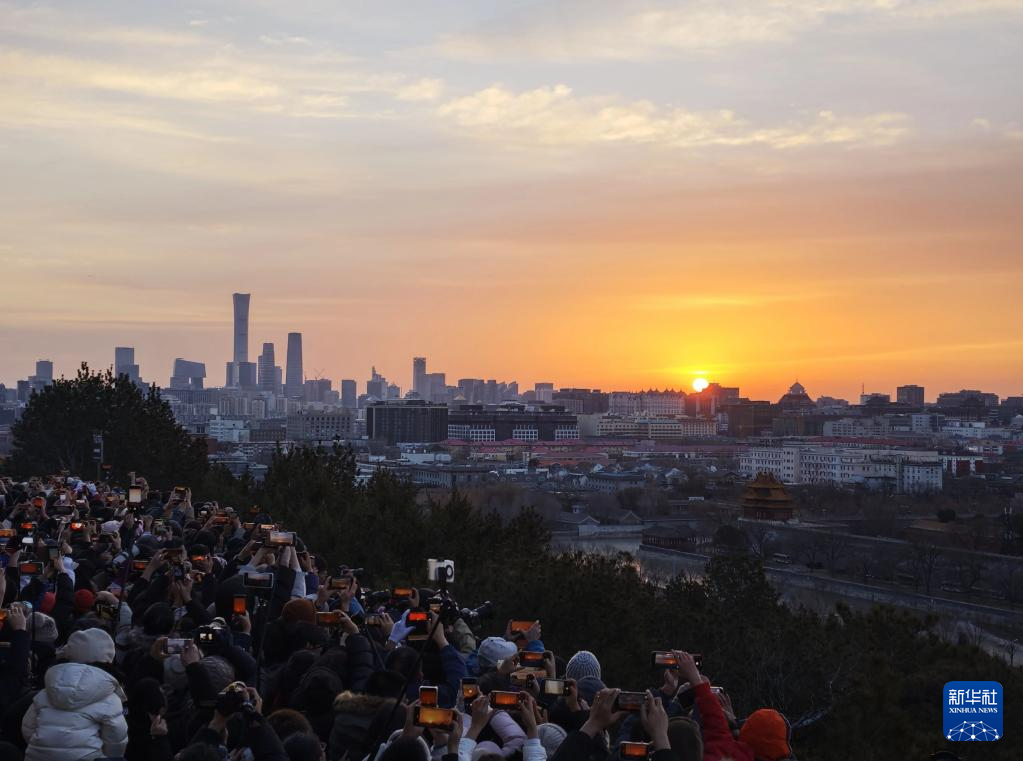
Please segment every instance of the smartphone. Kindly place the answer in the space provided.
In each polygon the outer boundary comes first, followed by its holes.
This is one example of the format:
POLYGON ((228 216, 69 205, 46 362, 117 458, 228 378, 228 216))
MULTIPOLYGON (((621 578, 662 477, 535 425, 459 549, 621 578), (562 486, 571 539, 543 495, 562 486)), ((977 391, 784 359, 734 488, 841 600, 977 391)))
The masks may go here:
POLYGON ((480 694, 477 678, 464 678, 461 680, 462 698, 466 701, 471 701, 476 699, 480 694))
POLYGON ((234 614, 243 615, 247 612, 247 595, 235 595, 233 598, 232 610, 234 614))
POLYGON ((416 706, 414 714, 414 724, 419 727, 440 729, 449 732, 453 730, 455 717, 452 709, 447 709, 429 706, 416 706))
POLYGON ((195 556, 190 556, 190 560, 193 564, 197 564, 208 560, 208 556, 202 555, 195 556))
POLYGON ((132 560, 132 570, 137 571, 144 571, 148 566, 148 561, 144 560, 132 560))
POLYGON ((251 531, 255 528, 255 524, 251 522, 243 522, 242 525, 243 530, 247 531, 251 531))
POLYGON ((642 742, 621 742, 619 745, 619 756, 623 759, 644 759, 649 756, 651 749, 651 744, 642 742))
POLYGON ((242 574, 243 582, 243 587, 255 589, 272 589, 274 584, 274 575, 270 572, 262 573, 248 573, 242 574))
POLYGON ((527 667, 544 667, 544 653, 542 652, 528 651, 524 650, 519 653, 519 661, 522 666, 527 667))
MULTIPOLYGON (((669 651, 653 651, 651 655, 652 666, 673 669, 678 669, 678 662, 673 652, 669 651)), ((697 668, 700 668, 702 664, 702 654, 694 653, 690 654, 697 668)))
POLYGON ((53 545, 53 547, 47 547, 48 559, 52 560, 60 557, 60 548, 53 545))
POLYGON ((19 572, 23 575, 39 575, 43 573, 43 563, 39 561, 25 561, 19 563, 19 572))
POLYGON ((218 515, 213 517, 212 521, 212 525, 224 525, 230 523, 231 517, 224 515, 218 515))
POLYGON ((512 684, 519 686, 527 685, 531 676, 535 679, 540 679, 546 677, 546 669, 539 669, 528 668, 517 670, 510 675, 512 684))
POLYGON ((80 532, 84 530, 85 525, 83 521, 73 521, 69 524, 71 532, 80 532))
POLYGON ((725 688, 718 686, 712 686, 711 689, 712 693, 719 695, 724 695, 726 692, 725 688))
POLYGON ((402 587, 392 588, 392 599, 396 601, 402 601, 411 598, 414 592, 415 591, 411 588, 402 587))
POLYGON ((0 531, 0 538, 11 538, 17 535, 14 529, 1 528, 0 531))
POLYGON ((188 639, 180 638, 169 638, 164 642, 163 651, 165 654, 172 655, 176 654, 180 655, 189 641, 188 639))
POLYGON ((174 493, 179 496, 183 498, 186 494, 187 488, 183 486, 176 486, 174 489, 174 493))
POLYGON ((543 683, 543 693, 547 695, 556 696, 562 696, 566 694, 566 680, 562 679, 546 679, 543 683))
POLYGON ((437 707, 438 704, 439 694, 438 688, 434 686, 421 686, 419 689, 419 697, 420 705, 424 707, 437 707))
POLYGON ((429 636, 429 620, 427 612, 423 610, 414 609, 409 612, 406 618, 406 625, 412 627, 412 630, 408 636, 409 641, 424 640, 429 636))
POLYGON ((537 620, 512 620, 510 626, 512 633, 518 632, 523 634, 533 627, 537 620))
POLYGON ((277 526, 274 524, 259 524, 258 529, 261 533, 268 533, 275 530, 277 526))
POLYGON ((639 712, 647 696, 642 692, 628 692, 624 691, 619 693, 615 701, 613 711, 639 712))
POLYGON ((25 532, 34 532, 36 528, 36 523, 27 521, 19 524, 20 531, 25 532))
POLYGON ((99 602, 95 602, 94 609, 101 620, 113 620, 117 614, 117 606, 99 602))
POLYGON ((518 707, 521 699, 520 696, 524 693, 501 691, 490 691, 489 696, 490 706, 495 709, 502 708, 508 709, 518 707))
POLYGON ((678 662, 676 657, 672 651, 653 651, 651 655, 651 662, 653 667, 665 667, 673 669, 678 669, 678 662))
POLYGON ((344 612, 340 610, 325 611, 316 611, 316 623, 321 626, 335 626, 340 624, 343 619, 344 612))
POLYGON ((133 486, 128 488, 128 504, 133 505, 138 505, 142 503, 142 488, 133 486))
POLYGON ((270 531, 267 543, 270 546, 293 546, 295 538, 294 532, 276 531, 270 531))
POLYGON ((32 506, 36 508, 41 508, 45 506, 45 499, 41 497, 36 497, 32 499, 32 506))

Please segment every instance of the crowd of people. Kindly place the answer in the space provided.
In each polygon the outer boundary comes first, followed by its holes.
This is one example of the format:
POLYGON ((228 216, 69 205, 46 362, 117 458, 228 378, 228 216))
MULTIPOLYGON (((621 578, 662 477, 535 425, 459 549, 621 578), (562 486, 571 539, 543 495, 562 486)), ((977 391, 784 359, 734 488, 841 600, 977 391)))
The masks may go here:
POLYGON ((779 712, 763 708, 738 721, 727 694, 700 673, 700 656, 673 649, 651 655, 651 686, 632 692, 605 685, 599 657, 583 649, 564 659, 545 648, 540 620, 508 621, 504 636, 476 637, 482 611, 457 607, 442 566, 425 590, 413 586, 371 590, 365 586, 374 569, 331 567, 296 535, 256 507, 235 508, 193 500, 189 488, 178 486, 159 492, 133 473, 125 490, 64 475, 0 481, 4 573, 0 580, 0 759, 39 761, 122 759, 129 761, 364 761, 602 761, 609 757, 663 761, 776 761, 792 758, 789 724, 779 712))

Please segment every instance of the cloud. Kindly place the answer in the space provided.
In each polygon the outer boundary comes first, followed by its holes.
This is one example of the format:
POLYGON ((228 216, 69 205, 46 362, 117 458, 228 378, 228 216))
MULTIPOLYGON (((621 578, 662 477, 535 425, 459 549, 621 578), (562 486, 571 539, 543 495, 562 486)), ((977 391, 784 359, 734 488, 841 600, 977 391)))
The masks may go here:
POLYGON ((473 30, 443 36, 438 45, 439 53, 453 58, 475 60, 513 59, 572 60, 642 60, 669 57, 685 52, 703 53, 731 46, 788 42, 827 23, 862 24, 876 28, 877 23, 905 26, 968 15, 993 14, 1014 14, 1023 10, 1021 0, 690 0, 682 4, 650 0, 579 0, 511 14, 473 30))
POLYGON ((395 92, 395 97, 400 100, 407 101, 430 101, 439 99, 443 95, 444 89, 444 82, 439 79, 433 79, 425 78, 411 84, 398 86, 395 92))
POLYGON ((259 38, 262 43, 273 46, 292 45, 308 46, 313 44, 307 37, 298 36, 274 35, 263 35, 259 38))
POLYGON ((828 295, 823 293, 774 293, 754 294, 731 293, 727 294, 673 294, 667 295, 657 294, 649 295, 633 304, 634 308, 644 311, 665 311, 669 312, 715 308, 755 308, 767 306, 824 299, 828 295))
POLYGON ((700 111, 659 107, 649 101, 624 102, 611 98, 575 96, 565 84, 517 92, 497 84, 439 106, 439 113, 460 127, 482 138, 515 139, 552 145, 579 145, 610 142, 656 144, 678 148, 758 145, 781 149, 818 145, 887 145, 910 132, 908 116, 900 113, 878 113, 855 117, 842 117, 830 111, 823 111, 779 126, 760 127, 728 110, 700 111))

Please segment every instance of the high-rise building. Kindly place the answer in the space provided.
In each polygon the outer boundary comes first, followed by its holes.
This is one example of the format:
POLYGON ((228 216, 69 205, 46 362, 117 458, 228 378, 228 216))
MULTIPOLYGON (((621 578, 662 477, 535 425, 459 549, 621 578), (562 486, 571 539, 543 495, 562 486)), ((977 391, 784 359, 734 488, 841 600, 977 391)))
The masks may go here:
POLYGON ((232 360, 226 363, 225 386, 234 387, 244 386, 253 389, 257 383, 257 375, 256 364, 248 362, 248 326, 250 294, 233 293, 233 302, 234 323, 233 330, 233 351, 232 360))
POLYGON ((322 403, 327 401, 332 389, 332 382, 328 379, 311 379, 304 382, 304 398, 306 402, 311 402, 322 403))
POLYGON ((354 409, 358 406, 357 395, 357 382, 352 379, 341 379, 341 404, 343 408, 350 409, 354 409))
POLYGON ((233 293, 234 319, 234 333, 233 362, 248 362, 248 329, 250 298, 250 294, 233 293))
POLYGON ((303 387, 304 381, 302 347, 302 334, 298 332, 290 332, 287 339, 287 361, 285 375, 285 395, 289 398, 303 398, 303 387))
POLYGON ((419 395, 422 399, 429 399, 428 395, 429 391, 426 387, 426 357, 413 357, 412 391, 419 395))
POLYGON ((534 388, 536 395, 536 401, 540 403, 550 403, 553 401, 554 383, 536 383, 534 388))
POLYGON ((197 390, 203 388, 206 371, 204 363, 185 360, 177 357, 174 362, 173 373, 170 379, 170 388, 181 390, 197 390))
POLYGON ((366 382, 366 395, 377 401, 385 401, 388 397, 388 386, 386 378, 378 373, 373 365, 371 369, 371 379, 366 382))
POLYGON ((257 385, 260 391, 274 393, 277 385, 274 344, 270 342, 265 342, 258 363, 258 376, 257 385))
POLYGON ((904 385, 897 387, 897 402, 907 404, 916 407, 923 407, 925 402, 925 391, 924 387, 916 385, 904 385))
POLYGON ((53 362, 49 360, 38 360, 35 365, 35 374, 32 380, 45 384, 53 383, 53 362))
POLYGON ((420 391, 420 395, 428 401, 438 401, 442 402, 446 401, 447 394, 446 373, 427 373, 424 382, 424 389, 420 391))
POLYGON ((115 376, 126 375, 130 381, 138 385, 141 384, 139 369, 139 365, 135 364, 134 353, 134 347, 115 347, 114 372, 115 376))

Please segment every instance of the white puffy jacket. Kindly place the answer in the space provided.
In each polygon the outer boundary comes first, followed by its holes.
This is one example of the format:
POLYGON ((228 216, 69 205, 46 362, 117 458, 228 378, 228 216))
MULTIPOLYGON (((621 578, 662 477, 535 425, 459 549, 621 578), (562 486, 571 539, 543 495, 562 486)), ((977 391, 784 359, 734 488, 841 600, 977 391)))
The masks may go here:
POLYGON ((115 678, 99 668, 79 663, 66 663, 52 666, 45 674, 45 688, 37 693, 22 722, 22 732, 27 744, 24 761, 77 761, 105 756, 117 757, 123 755, 127 745, 127 725, 124 714, 124 694, 115 678))

